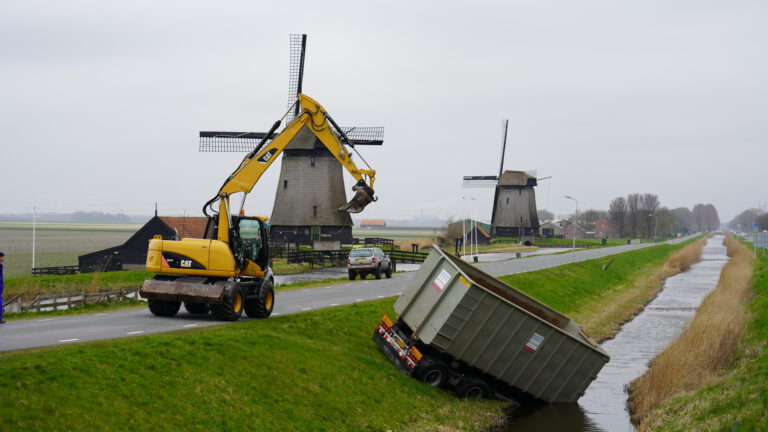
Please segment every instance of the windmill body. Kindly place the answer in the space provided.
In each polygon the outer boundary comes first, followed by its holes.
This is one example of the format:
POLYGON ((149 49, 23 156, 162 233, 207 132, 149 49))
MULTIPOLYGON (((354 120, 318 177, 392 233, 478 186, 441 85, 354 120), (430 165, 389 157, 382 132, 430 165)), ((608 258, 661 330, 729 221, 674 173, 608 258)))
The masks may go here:
POLYGON ((534 186, 538 186, 536 176, 523 171, 504 171, 500 177, 497 184, 492 215, 492 229, 496 237, 519 237, 522 243, 528 242, 533 243, 540 224, 538 219, 534 186))
POLYGON ((535 243, 535 238, 540 225, 538 220, 534 187, 538 185, 535 172, 517 171, 503 169, 508 123, 508 119, 503 122, 503 136, 500 168, 498 176, 464 176, 464 187, 494 187, 495 191, 491 222, 492 228, 492 237, 518 237, 521 244, 531 245, 535 243))
POLYGON ((271 218, 272 230, 272 238, 279 242, 299 244, 312 244, 317 249, 337 248, 338 244, 352 244, 352 222, 350 214, 337 210, 347 202, 344 186, 342 167, 332 154, 321 144, 309 130, 303 130, 285 149, 281 163, 281 170, 271 218))

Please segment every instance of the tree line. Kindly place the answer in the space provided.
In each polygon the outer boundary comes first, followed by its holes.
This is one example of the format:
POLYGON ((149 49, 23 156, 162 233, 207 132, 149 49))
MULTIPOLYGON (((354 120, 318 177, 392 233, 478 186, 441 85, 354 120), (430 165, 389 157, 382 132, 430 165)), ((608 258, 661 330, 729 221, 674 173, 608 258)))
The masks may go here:
POLYGON ((735 217, 728 225, 731 230, 742 232, 751 232, 754 228, 754 224, 757 224, 757 229, 761 231, 768 230, 768 212, 767 212, 761 208, 748 208, 735 217))
MULTIPOLYGON (((678 233, 684 234, 692 232, 704 232, 718 229, 721 223, 715 206, 711 204, 697 204, 691 209, 684 207, 670 209, 662 205, 657 195, 650 193, 633 193, 623 197, 617 197, 610 201, 608 210, 589 209, 576 215, 569 215, 568 220, 574 221, 587 231, 594 231, 598 220, 608 220, 613 222, 621 238, 647 238, 667 236, 678 233)), ((543 209, 539 215, 540 220, 553 220, 555 215, 543 209)))

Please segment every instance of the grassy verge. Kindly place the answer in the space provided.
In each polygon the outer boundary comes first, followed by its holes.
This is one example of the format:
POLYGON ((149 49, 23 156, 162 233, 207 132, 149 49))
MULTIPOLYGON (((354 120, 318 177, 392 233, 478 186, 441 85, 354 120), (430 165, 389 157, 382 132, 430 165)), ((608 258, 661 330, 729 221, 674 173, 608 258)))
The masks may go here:
POLYGON ((476 430, 492 421, 500 412, 501 402, 458 400, 449 392, 432 388, 397 371, 377 349, 370 336, 382 313, 392 313, 392 299, 378 301, 265 320, 246 322, 213 328, 76 345, 0 354, 0 407, 0 422, 5 430, 127 430, 148 431, 173 429, 194 431, 215 430, 368 431, 476 430))
POLYGON ((640 412, 640 430, 699 431, 764 431, 768 422, 768 308, 768 257, 760 255, 755 259, 750 249, 731 239, 728 245, 731 259, 724 269, 717 287, 703 302, 689 327, 676 342, 654 360, 648 374, 633 384, 632 400, 636 410, 642 410, 641 404, 647 404, 653 395, 645 394, 649 389, 661 396, 654 408, 640 412), (669 381, 659 384, 658 380, 665 377, 669 381))
POLYGON ((153 277, 151 273, 144 271, 122 271, 118 272, 94 273, 70 275, 54 276, 22 277, 5 280, 5 293, 4 297, 9 298, 21 293, 31 297, 39 293, 56 293, 109 291, 124 288, 141 286, 144 280, 153 277))
POLYGON ((697 261, 706 240, 692 240, 676 245, 665 244, 601 258, 537 271, 505 276, 501 279, 572 318, 597 340, 603 340, 612 337, 619 329, 621 325, 639 312, 660 291, 663 279, 684 270, 691 264, 697 261))
POLYGON ((109 312, 119 310, 141 308, 147 307, 145 302, 137 300, 125 300, 127 301, 113 302, 89 303, 84 306, 79 306, 61 310, 34 312, 20 312, 4 313, 4 319, 9 320, 15 320, 36 319, 60 316, 65 316, 94 313, 109 312))

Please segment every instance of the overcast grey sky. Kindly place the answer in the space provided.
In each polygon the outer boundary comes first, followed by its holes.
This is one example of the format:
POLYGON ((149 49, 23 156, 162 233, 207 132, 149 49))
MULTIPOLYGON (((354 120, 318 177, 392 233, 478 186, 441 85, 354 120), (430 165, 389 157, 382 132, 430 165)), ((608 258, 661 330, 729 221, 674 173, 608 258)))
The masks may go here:
MULTIPOLYGON (((385 146, 360 149, 378 172, 376 190, 381 199, 361 214, 365 217, 407 218, 416 215, 463 216, 463 197, 476 197, 475 216, 490 220, 492 190, 461 189, 462 175, 496 175, 499 163, 502 117, 511 119, 505 169, 536 169, 540 177, 553 176, 537 189, 538 206, 562 215, 574 211, 564 193, 578 198, 580 209, 608 207, 609 199, 635 192, 659 194, 662 205, 674 207, 713 202, 725 222, 744 209, 768 199, 766 184, 768 115, 768 7, 764 1, 610 1, 390 2, 118 1, 2 1, 0 11, 0 213, 39 211, 66 212, 80 210, 150 214, 156 201, 162 214, 196 214, 240 161, 242 154, 198 153, 198 130, 264 131, 284 112, 287 98, 288 42, 290 33, 308 33, 304 90, 344 125, 385 125, 385 146)), ((277 163, 249 197, 248 212, 270 215, 279 167, 277 163)))

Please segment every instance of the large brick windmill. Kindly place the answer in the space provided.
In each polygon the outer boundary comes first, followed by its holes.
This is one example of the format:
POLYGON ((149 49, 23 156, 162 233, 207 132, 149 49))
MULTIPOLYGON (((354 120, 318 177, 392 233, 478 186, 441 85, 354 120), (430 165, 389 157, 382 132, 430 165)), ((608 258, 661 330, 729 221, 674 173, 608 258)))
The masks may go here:
POLYGON ((521 244, 529 245, 535 243, 535 235, 539 228, 534 187, 538 185, 535 172, 504 170, 504 160, 507 138, 508 120, 504 120, 501 159, 499 172, 498 176, 464 176, 463 181, 464 187, 495 187, 494 201, 491 221, 493 237, 519 237, 521 244))
MULTIPOLYGON (((317 249, 333 249, 344 243, 352 243, 352 222, 350 214, 362 210, 349 207, 347 203, 341 166, 334 156, 308 131, 303 131, 284 150, 276 195, 271 218, 273 241, 312 245, 317 249)), ((258 132, 200 132, 200 152, 249 152, 267 134, 258 132)), ((290 54, 288 115, 284 124, 288 125, 299 112, 299 107, 296 103, 298 94, 302 92, 307 36, 303 34, 292 34, 290 38, 290 54)), ((384 127, 340 127, 350 140, 350 146, 363 145, 383 145, 384 127)))

